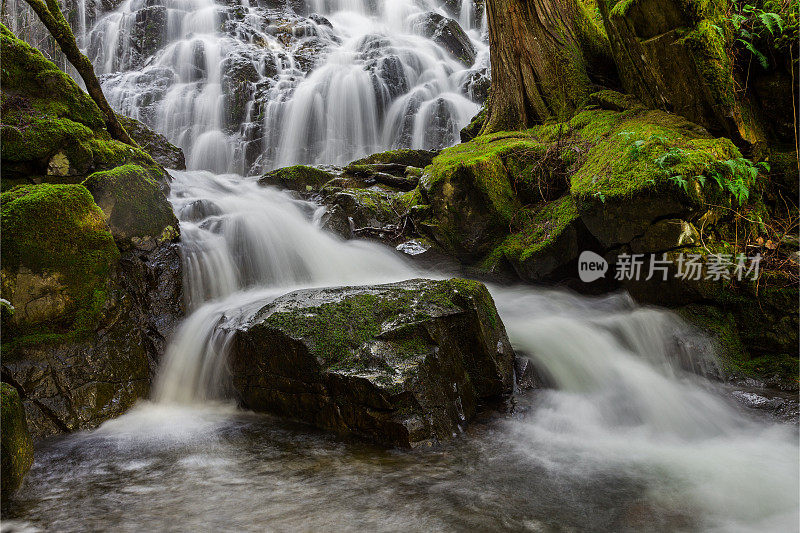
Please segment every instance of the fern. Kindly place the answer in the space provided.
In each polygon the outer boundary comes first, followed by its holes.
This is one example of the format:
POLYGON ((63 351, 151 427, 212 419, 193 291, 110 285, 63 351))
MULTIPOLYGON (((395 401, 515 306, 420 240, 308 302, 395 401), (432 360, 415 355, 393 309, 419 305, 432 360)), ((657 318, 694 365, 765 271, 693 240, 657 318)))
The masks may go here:
POLYGON ((776 28, 778 33, 781 33, 783 30, 783 22, 781 17, 777 13, 767 12, 762 11, 758 15, 759 19, 761 22, 773 36, 776 34, 776 28))
POLYGON ((759 63, 764 69, 768 69, 769 65, 769 62, 766 56, 758 50, 755 47, 752 42, 742 39, 737 39, 737 41, 743 43, 744 47, 756 58, 759 63))

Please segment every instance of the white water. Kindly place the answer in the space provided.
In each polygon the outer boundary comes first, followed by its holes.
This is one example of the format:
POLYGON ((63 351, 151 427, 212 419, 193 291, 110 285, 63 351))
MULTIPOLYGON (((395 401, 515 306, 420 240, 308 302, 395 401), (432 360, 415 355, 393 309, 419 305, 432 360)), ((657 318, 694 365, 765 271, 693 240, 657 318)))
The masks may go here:
POLYGON ((389 0, 310 1, 296 13, 283 2, 265 2, 198 0, 125 0, 117 9, 100 17, 85 38, 87 53, 102 77, 105 94, 116 109, 150 125, 184 150, 189 168, 248 174, 296 163, 343 164, 377 151, 392 148, 440 148, 457 142, 461 128, 479 111, 479 104, 471 100, 471 75, 488 71, 488 51, 470 0, 465 0, 460 16, 478 54, 474 65, 465 65, 424 34, 421 22, 428 12, 448 13, 433 0, 389 0))

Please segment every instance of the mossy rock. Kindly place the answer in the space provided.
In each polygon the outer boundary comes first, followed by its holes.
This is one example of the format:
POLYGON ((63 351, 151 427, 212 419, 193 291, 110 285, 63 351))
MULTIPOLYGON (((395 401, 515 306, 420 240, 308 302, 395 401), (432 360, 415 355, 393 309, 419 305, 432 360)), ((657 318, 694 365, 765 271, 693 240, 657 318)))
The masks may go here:
POLYGON ((739 336, 734 315, 714 306, 699 304, 692 304, 676 309, 675 311, 685 320, 713 339, 717 344, 717 354, 719 358, 724 372, 728 374, 740 371, 741 365, 750 359, 749 355, 739 336))
POLYGON ((444 281, 414 280, 387 285, 300 290, 281 297, 266 305, 243 324, 236 327, 230 365, 234 387, 246 407, 299 419, 340 433, 360 435, 384 444, 411 447, 452 438, 469 421, 481 401, 511 393, 513 353, 493 302, 485 286, 473 281, 455 279, 444 281))
POLYGON ((101 209, 116 241, 123 249, 133 245, 140 248, 151 248, 161 242, 174 240, 178 235, 178 222, 159 184, 159 179, 163 174, 159 167, 146 168, 137 165, 127 164, 105 171, 97 172, 89 176, 83 183, 92 195, 95 202, 101 209))
POLYGON ((798 390, 798 356, 780 352, 781 348, 791 348, 795 345, 769 346, 780 351, 763 354, 764 345, 758 344, 754 345, 749 337, 754 329, 769 328, 769 324, 760 317, 760 313, 750 313, 745 309, 731 306, 730 298, 728 304, 721 306, 694 304, 676 310, 683 318, 714 339, 717 344, 719 358, 726 376, 733 379, 754 378, 769 385, 789 390, 798 390), (748 341, 744 343, 742 336, 748 341), (751 349, 759 350, 751 353, 751 349))
MULTIPOLYGON (((621 112, 602 109, 586 109, 568 122, 578 144, 583 143, 584 160, 571 178, 570 193, 576 200, 583 221, 594 236, 606 247, 623 244, 644 233, 650 224, 664 218, 689 219, 702 213, 708 202, 734 207, 730 193, 720 188, 713 176, 721 176, 719 168, 731 162, 743 161, 737 148, 727 139, 713 137, 702 128, 678 116, 661 111, 632 106, 621 112)), ((744 191, 754 188, 754 178, 748 174, 740 184, 744 191)), ((723 175, 722 181, 737 179, 742 177, 723 175)))
POLYGON ((46 322, 59 324, 67 329, 86 330, 94 325, 107 298, 112 274, 119 258, 119 252, 102 214, 88 190, 83 185, 62 185, 42 184, 17 187, 2 194, 2 227, 3 237, 2 256, 3 296, 16 308, 11 323, 24 330, 46 322))
POLYGON ((487 135, 442 151, 425 170, 420 182, 419 192, 425 205, 429 206, 415 222, 418 229, 436 241, 449 253, 463 260, 474 260, 491 251, 508 232, 509 225, 522 206, 512 186, 513 177, 507 166, 507 159, 516 158, 519 153, 536 148, 538 144, 528 132, 487 135))
POLYGON ((105 127, 102 113, 91 98, 66 74, 60 70, 37 50, 15 36, 3 26, 0 30, 0 41, 3 59, 2 74, 2 124, 0 128, 0 138, 2 142, 3 190, 20 183, 80 183, 90 172, 108 169, 127 163, 137 163, 145 166, 156 165, 155 161, 143 150, 112 139, 105 127))
POLYGON ((526 281, 541 281, 550 279, 566 266, 576 260, 581 250, 583 226, 573 199, 568 195, 533 209, 525 208, 516 218, 520 221, 521 229, 509 235, 499 246, 495 248, 483 263, 482 268, 487 271, 495 271, 498 263, 503 260, 508 262, 520 278, 526 281))
POLYGON ((351 166, 356 165, 395 164, 410 167, 424 168, 429 165, 437 154, 437 151, 407 149, 399 149, 376 153, 350 163, 351 166))
POLYGON ((485 105, 471 120, 469 124, 460 130, 460 136, 461 142, 468 142, 479 136, 484 123, 485 123, 487 114, 487 108, 485 105))
POLYGON ((1 383, 0 388, 0 405, 2 412, 2 418, 0 422, 2 429, 0 440, 1 446, 0 454, 2 466, 0 477, 2 481, 2 494, 5 498, 18 489, 34 460, 34 450, 32 438, 28 430, 25 412, 17 390, 7 383, 1 383))
POLYGON ((265 186, 273 186, 285 189, 301 192, 307 192, 318 191, 326 183, 336 176, 323 170, 314 167, 302 165, 296 165, 275 170, 268 173, 259 179, 259 184, 265 186))
POLYGON ((5 95, 24 94, 30 98, 38 111, 44 114, 58 116, 83 125, 93 130, 104 128, 104 123, 101 111, 90 97, 70 77, 42 55, 40 51, 14 36, 4 25, 0 25, 0 42, 3 60, 2 73, 2 90, 5 95))

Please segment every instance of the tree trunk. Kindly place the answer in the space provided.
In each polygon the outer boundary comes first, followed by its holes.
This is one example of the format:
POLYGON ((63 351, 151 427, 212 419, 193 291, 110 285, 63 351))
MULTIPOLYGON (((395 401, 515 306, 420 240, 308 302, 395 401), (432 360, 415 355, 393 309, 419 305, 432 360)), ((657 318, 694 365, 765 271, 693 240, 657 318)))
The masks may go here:
POLYGON ((492 82, 488 114, 482 133, 523 129, 552 117, 565 118, 581 106, 589 93, 592 82, 589 65, 603 69, 607 68, 613 79, 615 74, 606 37, 578 0, 487 0, 492 82))
POLYGON ((79 49, 75 37, 56 0, 25 0, 53 36, 66 57, 75 68, 84 81, 88 93, 98 106, 105 117, 106 127, 112 137, 117 140, 133 146, 138 146, 130 137, 119 122, 115 113, 107 101, 105 97, 90 61, 79 49))

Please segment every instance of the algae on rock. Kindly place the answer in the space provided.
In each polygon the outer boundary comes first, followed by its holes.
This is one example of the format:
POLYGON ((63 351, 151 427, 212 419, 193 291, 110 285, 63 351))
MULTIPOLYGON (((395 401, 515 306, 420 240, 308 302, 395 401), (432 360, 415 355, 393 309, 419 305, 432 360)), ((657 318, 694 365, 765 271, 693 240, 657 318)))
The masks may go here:
POLYGON ((488 290, 479 282, 455 279, 446 281, 414 280, 386 285, 299 290, 283 296, 266 305, 244 324, 236 326, 230 363, 234 387, 246 407, 299 419, 323 428, 364 436, 380 443, 407 447, 446 440, 458 434, 473 416, 481 402, 501 398, 512 391, 513 352, 488 290))
POLYGON ((5 498, 18 489, 34 460, 34 453, 33 442, 29 433, 24 409, 17 390, 12 386, 4 382, 0 386, 0 409, 2 413, 0 424, 2 431, 0 438, 0 456, 2 464, 0 475, 2 482, 2 494, 5 498))

